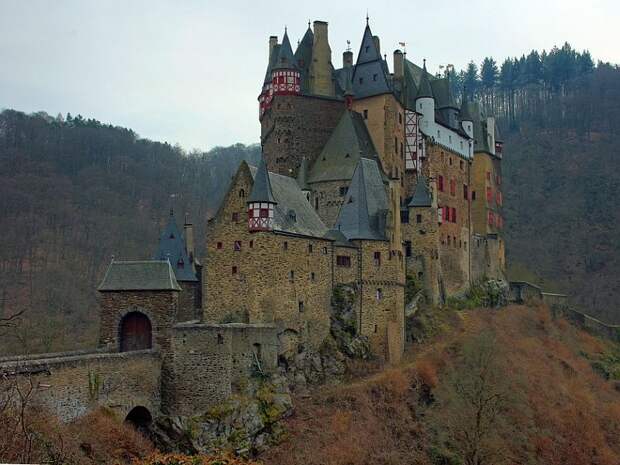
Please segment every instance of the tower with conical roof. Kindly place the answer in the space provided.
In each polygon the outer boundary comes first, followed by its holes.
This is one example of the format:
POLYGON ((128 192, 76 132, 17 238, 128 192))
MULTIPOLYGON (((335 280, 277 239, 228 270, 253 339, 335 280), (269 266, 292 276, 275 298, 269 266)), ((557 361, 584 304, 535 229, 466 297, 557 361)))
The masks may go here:
POLYGON ((250 195, 247 202, 248 206, 247 212, 248 214, 248 228, 250 232, 267 231, 272 231, 274 223, 274 208, 277 203, 273 195, 269 175, 265 161, 262 156, 254 181, 250 195))
POLYGON ((276 58, 272 67, 272 87, 274 95, 295 95, 299 94, 301 90, 300 83, 300 73, 297 67, 294 55, 291 46, 286 28, 283 39, 278 51, 276 58))
POLYGON ((424 60, 423 68, 423 72, 421 76, 418 92, 416 98, 416 109, 422 116, 422 129, 433 124, 435 120, 435 102, 426 66, 426 60, 424 60))

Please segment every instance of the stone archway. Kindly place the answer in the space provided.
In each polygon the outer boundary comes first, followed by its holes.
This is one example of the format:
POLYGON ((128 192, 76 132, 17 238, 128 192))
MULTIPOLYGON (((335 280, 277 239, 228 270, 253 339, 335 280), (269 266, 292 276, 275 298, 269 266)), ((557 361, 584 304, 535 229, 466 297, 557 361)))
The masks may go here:
POLYGON ((148 317, 144 314, 135 310, 125 315, 120 322, 120 352, 150 349, 152 346, 152 326, 148 317))
POLYGON ((138 430, 143 432, 147 431, 153 420, 152 416, 150 412, 146 407, 140 406, 136 406, 128 413, 125 419, 125 423, 132 426, 138 430))

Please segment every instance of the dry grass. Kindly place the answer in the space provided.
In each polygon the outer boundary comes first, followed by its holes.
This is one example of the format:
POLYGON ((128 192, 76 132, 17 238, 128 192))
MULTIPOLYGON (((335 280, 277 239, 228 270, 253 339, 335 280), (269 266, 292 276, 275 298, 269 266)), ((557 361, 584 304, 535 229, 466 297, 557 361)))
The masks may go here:
POLYGON ((516 425, 520 438, 515 438, 511 428, 498 433, 502 446, 506 453, 504 463, 559 465, 617 465, 620 461, 620 393, 593 371, 584 354, 598 354, 608 349, 608 343, 581 331, 562 320, 554 320, 546 307, 513 306, 500 310, 479 310, 468 312, 453 320, 454 331, 449 331, 429 342, 413 347, 404 364, 342 386, 321 389, 309 399, 299 399, 295 416, 289 420, 289 439, 260 458, 267 464, 293 465, 400 464, 433 464, 433 435, 426 418, 436 404, 426 407, 421 400, 425 390, 434 392, 448 376, 460 349, 467 341, 484 331, 492 331, 503 354, 503 375, 509 380, 521 402, 518 407, 509 409, 502 420, 508 425, 516 425))

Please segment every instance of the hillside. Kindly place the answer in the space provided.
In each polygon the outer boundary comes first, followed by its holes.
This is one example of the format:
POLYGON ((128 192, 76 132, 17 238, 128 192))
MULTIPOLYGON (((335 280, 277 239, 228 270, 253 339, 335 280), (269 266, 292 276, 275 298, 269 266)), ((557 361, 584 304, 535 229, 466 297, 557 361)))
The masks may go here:
MULTIPOLYGON (((353 464, 480 465, 617 465, 620 461, 620 347, 594 337, 561 320, 554 320, 546 307, 511 306, 500 309, 481 309, 459 312, 445 308, 422 313, 416 320, 417 333, 421 340, 409 346, 404 363, 385 369, 370 362, 357 362, 349 365, 349 378, 340 384, 315 388, 294 398, 295 412, 285 423, 284 439, 257 458, 263 465, 349 465, 353 464)), ((128 463, 133 459, 135 465, 238 464, 246 462, 193 457, 152 455, 153 447, 143 437, 102 410, 67 425, 61 425, 37 412, 27 410, 22 422, 4 416, 0 410, 0 459, 24 460, 23 442, 29 438, 28 458, 33 461, 87 465, 99 463, 128 463), (26 428, 9 433, 17 425, 26 428)))
POLYGON ((238 145, 225 148, 216 148, 206 153, 185 154, 180 148, 139 138, 133 131, 78 117, 52 118, 43 113, 30 115, 8 110, 0 114, 0 224, 4 237, 0 244, 0 318, 24 312, 16 327, 0 336, 0 351, 23 352, 55 351, 94 345, 97 329, 96 288, 111 257, 130 259, 150 258, 156 247, 160 231, 166 221, 170 207, 174 207, 181 222, 186 211, 196 224, 198 237, 202 237, 206 219, 217 207, 231 177, 242 159, 257 163, 259 147, 238 145))
POLYGON ((589 464, 610 465, 620 463, 620 391, 594 371, 591 364, 610 352, 620 356, 619 349, 576 329, 563 320, 553 321, 547 309, 514 306, 499 310, 479 310, 463 313, 445 312, 426 322, 425 329, 437 331, 430 341, 414 346, 404 364, 345 385, 323 388, 308 398, 297 399, 296 413, 288 422, 288 439, 261 457, 266 464, 289 465, 303 463, 307 465, 382 464, 453 464, 484 465, 517 464, 580 465, 589 464))

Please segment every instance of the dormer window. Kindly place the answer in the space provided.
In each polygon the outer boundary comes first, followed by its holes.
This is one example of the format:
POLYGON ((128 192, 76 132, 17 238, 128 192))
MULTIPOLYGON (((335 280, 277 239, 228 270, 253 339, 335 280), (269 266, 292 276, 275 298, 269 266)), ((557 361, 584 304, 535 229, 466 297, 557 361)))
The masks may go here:
POLYGON ((359 80, 359 84, 363 84, 363 77, 360 77, 359 80))
POLYGON ((173 233, 172 232, 169 236, 170 239, 174 239, 175 237, 173 233))
POLYGON ((241 189, 239 192, 239 196, 240 198, 244 198, 245 197, 245 193, 244 189, 241 189))
POLYGON ((369 53, 369 46, 366 46, 365 49, 365 53, 369 53))
POLYGON ((177 263, 177 268, 184 268, 184 262, 182 258, 180 258, 177 263))
POLYGON ((373 74, 373 81, 377 81, 378 75, 379 74, 373 74))

